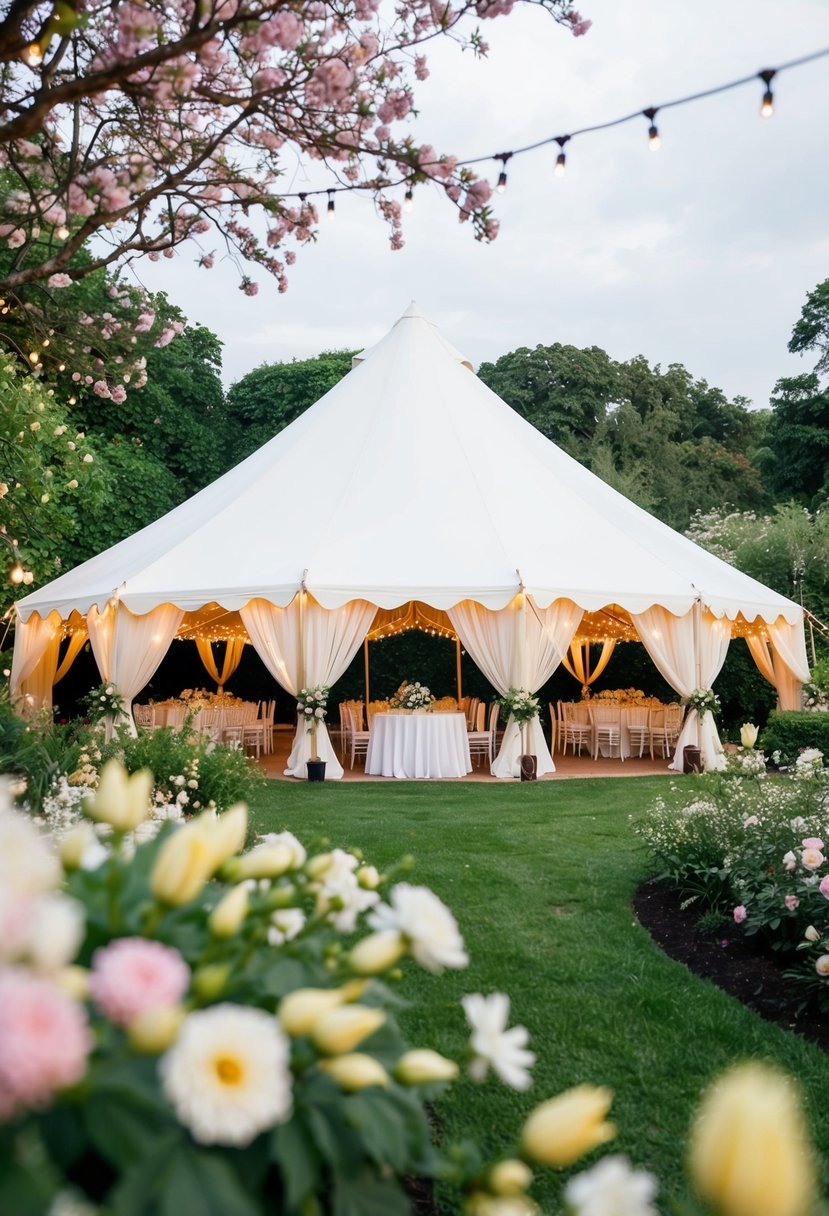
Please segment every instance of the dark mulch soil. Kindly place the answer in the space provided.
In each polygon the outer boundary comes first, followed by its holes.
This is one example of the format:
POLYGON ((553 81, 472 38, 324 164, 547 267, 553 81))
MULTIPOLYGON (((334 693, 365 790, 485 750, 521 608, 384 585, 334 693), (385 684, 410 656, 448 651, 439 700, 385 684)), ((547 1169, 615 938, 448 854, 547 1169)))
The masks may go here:
POLYGON ((757 939, 743 936, 737 925, 722 927, 714 931, 701 931, 698 924, 699 913, 694 903, 682 910, 680 897, 674 889, 648 883, 637 891, 633 903, 635 914, 654 940, 669 957, 684 964, 696 975, 706 978, 765 1018, 829 1050, 829 1022, 818 1011, 798 1010, 799 996, 791 981, 784 978, 783 971, 792 967, 792 961, 763 950, 757 939))

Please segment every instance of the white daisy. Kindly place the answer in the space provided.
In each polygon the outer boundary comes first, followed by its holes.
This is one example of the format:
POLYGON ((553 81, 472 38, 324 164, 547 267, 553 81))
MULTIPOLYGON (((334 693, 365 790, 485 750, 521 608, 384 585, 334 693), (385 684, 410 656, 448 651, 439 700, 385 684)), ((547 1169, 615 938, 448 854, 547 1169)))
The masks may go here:
POLYGON ((261 1131, 287 1120, 292 1110, 291 1074, 289 1067, 289 1045, 275 1018, 261 1010, 224 1003, 189 1015, 184 1021, 175 1044, 160 1061, 163 1088, 179 1119, 199 1143, 247 1146, 261 1131))
POLYGON ((501 993, 493 993, 487 997, 477 994, 466 995, 462 1000, 463 1008, 472 1031, 471 1042, 474 1058, 468 1070, 474 1081, 484 1081, 490 1065, 504 1083, 519 1091, 527 1090, 533 1082, 528 1070, 535 1063, 536 1055, 527 1049, 528 1031, 521 1024, 506 1030, 510 1004, 509 997, 501 993))
POLYGON ((426 969, 439 974, 444 968, 463 969, 468 965, 468 959, 457 923, 451 912, 430 889, 400 882, 390 892, 390 905, 380 904, 368 917, 369 926, 377 930, 397 930, 407 939, 413 958, 426 969))
POLYGON ((647 1171, 633 1169, 626 1156, 614 1155, 603 1159, 590 1169, 570 1179, 565 1188, 565 1198, 576 1216, 659 1216, 658 1210, 651 1204, 659 1189, 658 1180, 647 1171))

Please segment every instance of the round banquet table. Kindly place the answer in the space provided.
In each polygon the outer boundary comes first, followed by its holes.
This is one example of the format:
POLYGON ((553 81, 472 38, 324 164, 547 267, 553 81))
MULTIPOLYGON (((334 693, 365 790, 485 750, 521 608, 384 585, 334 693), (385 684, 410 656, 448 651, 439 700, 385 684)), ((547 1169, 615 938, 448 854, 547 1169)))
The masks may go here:
POLYGON ((465 716, 462 712, 439 712, 411 713, 390 712, 374 714, 365 764, 365 774, 400 778, 417 779, 460 778, 472 771, 465 716))

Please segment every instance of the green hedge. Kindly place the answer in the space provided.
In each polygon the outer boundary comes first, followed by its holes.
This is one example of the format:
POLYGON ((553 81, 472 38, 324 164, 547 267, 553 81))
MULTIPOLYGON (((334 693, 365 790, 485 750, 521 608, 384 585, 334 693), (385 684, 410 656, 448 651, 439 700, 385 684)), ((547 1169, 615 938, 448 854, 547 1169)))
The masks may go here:
POLYGON ((793 763, 803 748, 817 748, 829 758, 829 713, 817 712, 773 711, 759 741, 763 751, 768 756, 772 756, 776 751, 780 753, 779 764, 784 765, 793 763))

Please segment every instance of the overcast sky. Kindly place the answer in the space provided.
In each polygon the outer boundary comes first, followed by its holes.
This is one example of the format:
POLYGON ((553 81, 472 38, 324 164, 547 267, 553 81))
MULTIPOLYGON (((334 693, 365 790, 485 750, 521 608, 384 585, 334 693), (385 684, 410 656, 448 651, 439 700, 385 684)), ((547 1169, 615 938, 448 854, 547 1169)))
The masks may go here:
MULTIPOLYGON (((171 262, 139 265, 140 278, 151 288, 163 288, 190 318, 214 330, 223 341, 227 384, 264 362, 370 345, 384 334, 413 298, 476 365, 522 346, 560 342, 605 348, 617 360, 642 354, 653 364, 683 363, 693 375, 764 407, 777 378, 811 368, 811 362, 788 354, 785 347, 808 290, 829 276, 829 58, 782 74, 774 83, 776 114, 769 121, 758 118, 761 82, 658 115, 662 144, 658 153, 648 152, 645 120, 572 141, 565 178, 552 177, 553 152, 546 148, 511 161, 507 193, 495 199, 502 232, 491 246, 479 244, 432 187, 417 190, 415 210, 405 218, 405 249, 394 253, 368 199, 340 194, 334 223, 322 222, 318 244, 298 253, 285 296, 260 272, 258 296, 249 300, 238 291, 238 272, 226 261, 209 272, 196 269, 188 246, 171 262)), ((448 45, 430 51, 431 78, 418 88, 415 139, 461 158, 502 151, 711 87, 829 46, 828 0, 584 0, 581 12, 595 23, 587 36, 575 40, 541 11, 529 9, 483 24, 492 52, 482 63, 448 45)), ((303 188, 302 168, 288 175, 293 190, 303 188)), ((484 169, 494 182, 500 165, 484 169)))

